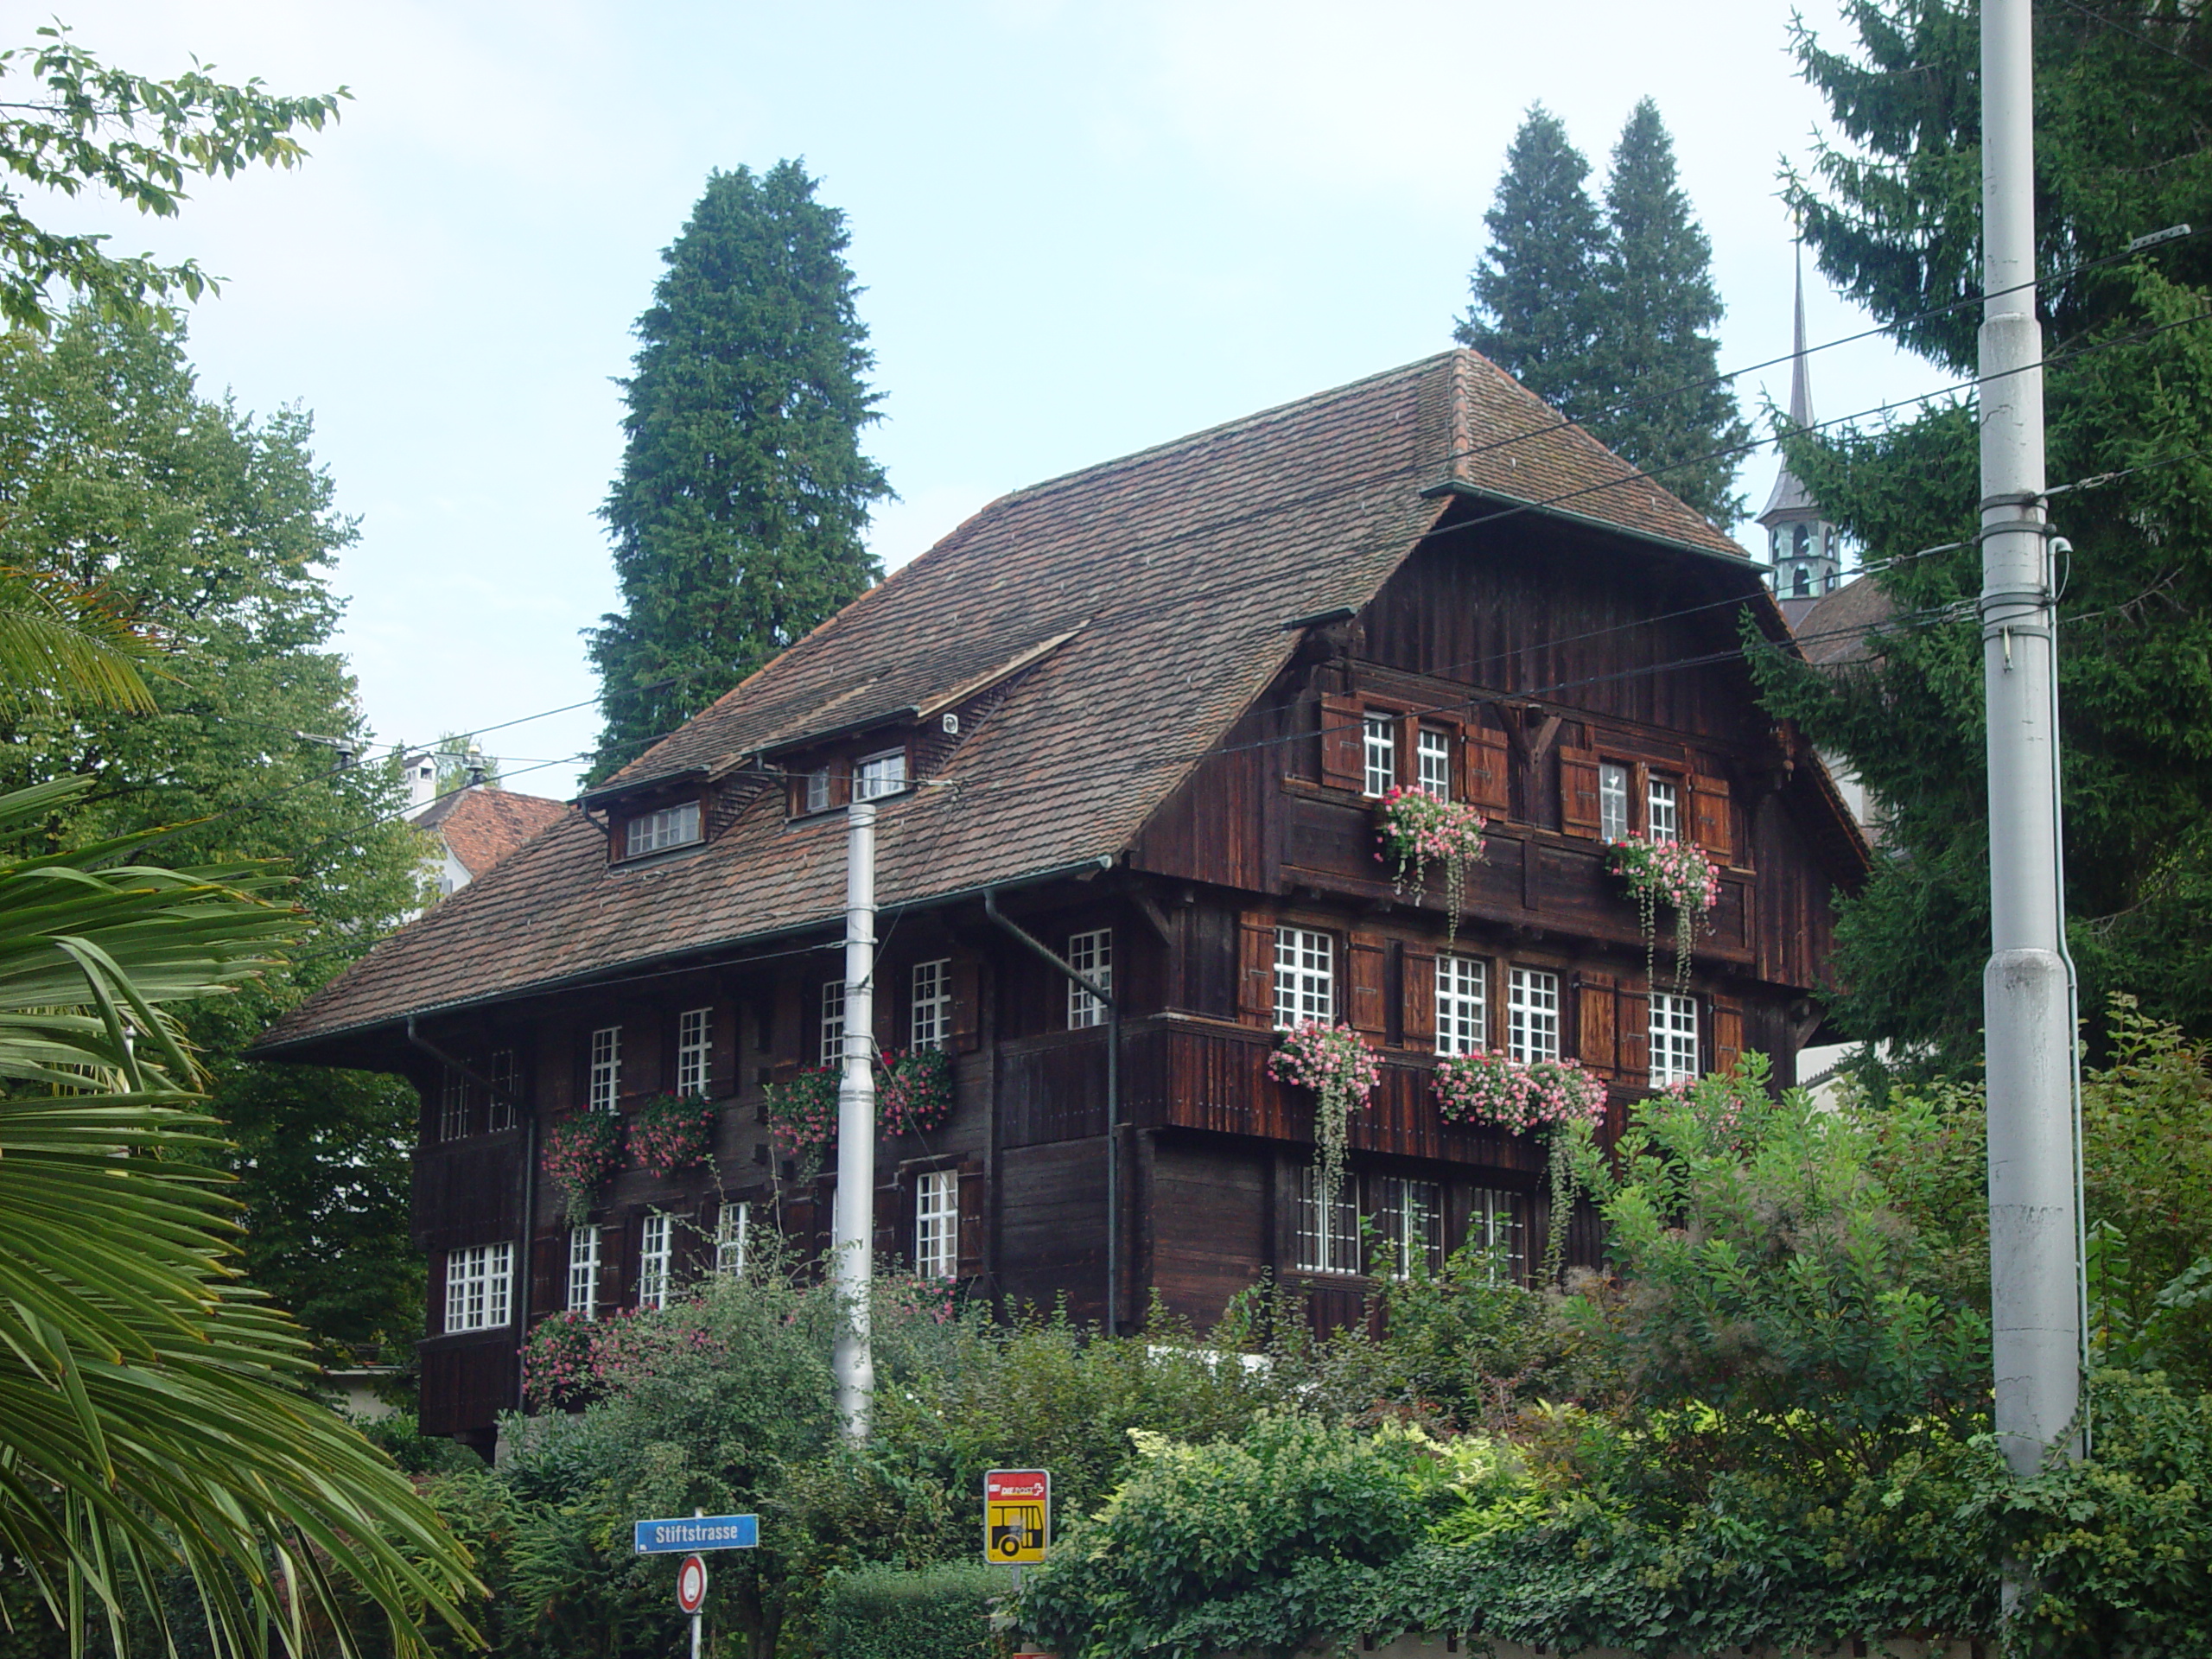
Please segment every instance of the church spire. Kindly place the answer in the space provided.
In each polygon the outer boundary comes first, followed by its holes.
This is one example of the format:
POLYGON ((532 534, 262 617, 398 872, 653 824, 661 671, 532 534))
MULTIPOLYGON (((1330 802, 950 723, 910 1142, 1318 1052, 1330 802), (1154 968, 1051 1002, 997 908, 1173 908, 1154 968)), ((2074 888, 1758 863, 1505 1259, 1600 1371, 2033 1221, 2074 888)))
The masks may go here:
MULTIPOLYGON (((1841 559, 1840 537, 1784 458, 1778 469, 1767 505, 1757 521, 1770 533, 1770 581, 1792 622, 1816 600, 1839 584, 1841 559)), ((1809 383, 1802 245, 1796 246, 1793 349, 1789 418, 1792 427, 1809 428, 1815 421, 1809 383)))

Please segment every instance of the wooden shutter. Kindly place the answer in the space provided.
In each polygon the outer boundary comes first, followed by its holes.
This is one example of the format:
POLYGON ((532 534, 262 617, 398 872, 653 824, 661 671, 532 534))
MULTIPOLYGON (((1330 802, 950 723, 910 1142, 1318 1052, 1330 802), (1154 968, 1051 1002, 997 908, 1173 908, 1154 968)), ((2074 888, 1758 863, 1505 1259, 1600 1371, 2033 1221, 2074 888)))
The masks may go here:
POLYGON ((1735 863, 1730 792, 1726 780, 1709 776, 1694 775, 1688 779, 1691 799, 1693 837, 1715 863, 1726 866, 1735 863))
POLYGON ((1471 725, 1464 731, 1461 746, 1462 792, 1465 800, 1494 817, 1503 817, 1510 810, 1509 744, 1503 734, 1471 725))
POLYGON ((963 1169, 959 1173, 957 1190, 958 1220, 957 1272, 961 1279, 971 1279, 984 1272, 985 1202, 985 1179, 980 1170, 963 1169))
POLYGON ((912 1262, 911 1181, 896 1180, 875 1188, 872 1210, 872 1249, 875 1255, 912 1262))
POLYGON ((1364 784, 1363 705, 1355 699, 1325 694, 1320 700, 1321 781, 1324 785, 1360 791, 1364 784))
POLYGON ((1744 1020, 1741 1004, 1737 999, 1716 995, 1711 999, 1713 1070, 1726 1072, 1733 1068, 1741 1057, 1744 1040, 1744 1020))
POLYGON ((1599 759, 1593 751, 1563 747, 1560 753, 1561 823, 1567 833, 1596 836, 1599 832, 1601 821, 1599 791, 1599 759))
POLYGON ((1387 942, 1374 935, 1355 932, 1351 937, 1348 948, 1349 1022, 1357 1031, 1377 1037, 1384 1033, 1387 1027, 1387 942))
POLYGON ((635 1295, 630 1281, 634 1257, 633 1237, 639 1224, 639 1217, 630 1213, 610 1217, 601 1228, 599 1275, 596 1292, 597 1306, 603 1311, 632 1306, 635 1295))
POLYGON ((879 957, 871 1013, 874 1038, 878 1055, 906 1048, 912 1026, 899 1022, 896 1018, 912 995, 912 965, 886 974, 879 957))
POLYGON ((1584 970, 1579 976, 1577 993, 1578 1042, 1576 1057, 1585 1065, 1607 1077, 1616 1076, 1619 1068, 1618 1017, 1618 981, 1612 975, 1584 970))
POLYGON ((975 957, 964 956, 953 957, 950 974, 952 1033, 950 1043, 955 1052, 964 1053, 976 1052, 980 1046, 980 964, 975 957))
POLYGON ((1436 1033, 1436 958, 1435 954, 1408 950, 1404 955, 1402 1026, 1406 1046, 1426 1052, 1434 1048, 1436 1033))
POLYGON ((1239 929, 1238 1017, 1242 1022, 1265 1028, 1273 1027, 1274 1008, 1274 925, 1273 917, 1264 912, 1249 910, 1240 917, 1239 929))
POLYGON ((1616 1024, 1618 1080, 1631 1087, 1649 1084, 1650 1071, 1649 1044, 1649 1000, 1647 992, 1622 988, 1616 995, 1616 1024))
POLYGON ((802 983, 796 976, 778 982, 774 990, 768 1046, 775 1058, 804 1064, 812 1059, 804 1039, 803 1022, 802 983))
POLYGON ((530 1307, 532 1319, 562 1310, 566 1305, 567 1230, 563 1229, 533 1239, 531 1252, 532 1265, 530 1307))

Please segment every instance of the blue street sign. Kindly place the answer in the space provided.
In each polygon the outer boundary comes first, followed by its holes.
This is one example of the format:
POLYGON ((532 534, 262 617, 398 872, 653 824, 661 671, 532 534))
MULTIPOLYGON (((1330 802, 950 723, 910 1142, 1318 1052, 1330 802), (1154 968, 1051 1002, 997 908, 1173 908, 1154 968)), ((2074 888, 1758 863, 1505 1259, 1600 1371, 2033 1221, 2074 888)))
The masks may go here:
POLYGON ((753 1514, 636 1521, 634 1524, 634 1543, 636 1553, 683 1553, 758 1547, 758 1517, 753 1514))

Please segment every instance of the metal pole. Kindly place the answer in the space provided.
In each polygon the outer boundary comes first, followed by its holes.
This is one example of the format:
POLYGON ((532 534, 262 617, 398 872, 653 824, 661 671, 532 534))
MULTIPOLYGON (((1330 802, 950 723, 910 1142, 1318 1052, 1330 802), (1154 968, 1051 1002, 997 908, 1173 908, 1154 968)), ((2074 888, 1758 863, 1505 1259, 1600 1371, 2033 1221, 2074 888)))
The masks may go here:
POLYGON ((1995 1427, 2002 1451, 2016 1476, 2032 1472, 2068 1429, 2079 1405, 2081 1337, 2072 1107, 2075 1057, 2065 959, 2056 779, 2055 606, 2043 503, 2044 469, 2041 329, 2037 320, 2031 0, 1982 0, 1984 319, 1980 330, 1982 588, 1993 929, 1985 987, 1995 1427))
POLYGON ((874 1384, 870 1316, 876 1114, 872 1065, 874 931, 874 804, 855 801, 849 809, 849 855, 842 1074, 838 1090, 838 1158, 834 1211, 832 1276, 842 1312, 833 1352, 839 1412, 847 1436, 857 1441, 868 1438, 874 1384))

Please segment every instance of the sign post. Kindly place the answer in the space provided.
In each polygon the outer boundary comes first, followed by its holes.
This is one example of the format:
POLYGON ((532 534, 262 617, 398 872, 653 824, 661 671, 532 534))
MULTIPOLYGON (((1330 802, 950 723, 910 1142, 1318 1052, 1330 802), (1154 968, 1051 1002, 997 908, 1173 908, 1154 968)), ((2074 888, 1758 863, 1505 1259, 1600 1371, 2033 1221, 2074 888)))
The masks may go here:
POLYGON ((679 1567, 677 1581, 676 1599, 679 1610, 689 1616, 691 1659, 699 1659, 701 1648, 701 1609, 707 1588, 708 1576, 706 1566, 702 1557, 695 1554, 686 1557, 679 1567))

